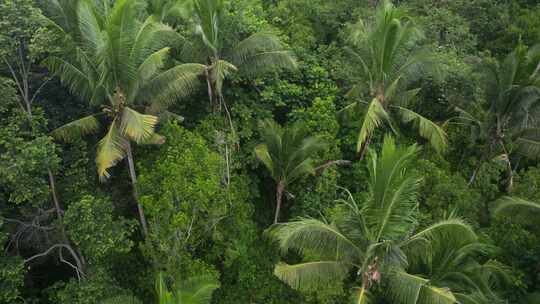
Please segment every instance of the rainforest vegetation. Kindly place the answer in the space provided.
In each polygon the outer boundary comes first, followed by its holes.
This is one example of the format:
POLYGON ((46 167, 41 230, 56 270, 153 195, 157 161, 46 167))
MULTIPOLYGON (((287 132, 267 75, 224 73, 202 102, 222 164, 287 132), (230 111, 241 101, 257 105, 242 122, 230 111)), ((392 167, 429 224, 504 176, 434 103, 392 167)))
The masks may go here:
POLYGON ((0 0, 0 304, 234 304, 540 304, 540 4, 535 0, 0 0))

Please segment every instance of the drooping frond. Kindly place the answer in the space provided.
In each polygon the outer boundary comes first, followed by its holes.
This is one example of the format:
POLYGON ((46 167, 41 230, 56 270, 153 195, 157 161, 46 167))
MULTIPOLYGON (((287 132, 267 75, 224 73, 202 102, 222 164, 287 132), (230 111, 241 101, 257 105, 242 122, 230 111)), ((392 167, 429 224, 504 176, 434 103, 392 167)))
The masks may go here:
POLYGON ((430 142, 431 145, 437 152, 442 153, 446 150, 448 143, 446 132, 440 127, 435 123, 428 119, 411 110, 401 107, 396 107, 401 115, 402 119, 405 123, 413 123, 419 131, 420 136, 421 136, 430 142))
POLYGON ((84 99, 90 99, 93 93, 95 80, 92 74, 82 66, 77 66, 77 63, 74 63, 62 58, 51 56, 46 59, 44 63, 52 72, 54 74, 58 76, 63 84, 67 86, 71 93, 77 94, 84 99))
POLYGON ((386 291, 390 298, 397 303, 409 303, 414 304, 418 303, 427 304, 456 304, 457 301, 454 295, 449 289, 436 287, 431 285, 428 279, 401 271, 397 270, 388 275, 388 279, 389 285, 386 291))
POLYGON ((420 241, 420 242, 425 241, 429 242, 435 239, 438 239, 445 243, 449 243, 457 245, 456 243, 464 243, 466 244, 474 242, 477 240, 476 234, 470 225, 458 218, 452 218, 450 219, 442 220, 433 224, 411 236, 407 242, 409 244, 420 241))
POLYGON ((351 262, 360 260, 364 254, 361 248, 354 243, 334 226, 315 219, 302 219, 300 220, 276 225, 271 228, 269 232, 271 237, 278 241, 282 253, 285 254, 290 250, 294 250, 302 254, 314 254, 325 259, 332 259, 351 262))
POLYGON ((159 119, 155 116, 141 114, 134 110, 128 107, 124 107, 121 119, 120 130, 121 134, 126 137, 138 143, 142 142, 151 138, 154 133, 154 129, 159 119))
POLYGON ((364 116, 359 136, 357 143, 357 153, 362 149, 362 146, 368 138, 370 138, 373 133, 377 128, 381 126, 383 122, 390 123, 390 119, 387 112, 379 101, 375 97, 370 103, 364 116))
POLYGON ((96 157, 96 161, 98 173, 98 175, 102 181, 110 176, 107 170, 115 165, 125 157, 126 153, 127 140, 121 135, 118 124, 115 119, 111 124, 107 133, 99 142, 96 157))
POLYGON ((525 209, 525 211, 532 212, 540 212, 540 204, 535 203, 530 201, 527 201, 517 197, 504 196, 497 201, 498 205, 494 210, 494 213, 498 215, 505 213, 507 214, 511 214, 517 210, 521 209, 525 209))
POLYGON ((259 160, 263 163, 269 172, 271 176, 275 176, 274 168, 274 164, 272 158, 269 153, 267 144, 261 144, 257 146, 256 146, 254 152, 255 150, 255 154, 259 160))
POLYGON ((343 281, 347 274, 350 266, 334 261, 320 261, 316 262, 310 262, 293 265, 289 265, 282 263, 276 265, 274 272, 275 275, 294 289, 305 290, 312 290, 318 287, 326 286, 331 283, 343 281))
POLYGON ((215 82, 218 95, 221 95, 224 80, 232 73, 237 71, 237 67, 230 63, 224 60, 220 59, 213 63, 213 64, 210 68, 209 73, 212 73, 211 78, 215 82))
POLYGON ((540 214, 540 204, 522 199, 517 197, 504 196, 496 201, 496 206, 494 210, 493 209, 493 214, 499 216, 503 215, 509 217, 514 221, 523 224, 538 225, 536 219, 538 214, 540 214))
POLYGON ((93 134, 99 130, 100 125, 95 115, 91 115, 76 120, 66 124, 52 131, 51 134, 55 139, 61 140, 66 142, 70 142, 89 134, 93 134))
POLYGON ((536 159, 540 158, 540 130, 536 129, 536 130, 528 132, 522 136, 516 139, 516 152, 521 154, 530 159, 536 159))

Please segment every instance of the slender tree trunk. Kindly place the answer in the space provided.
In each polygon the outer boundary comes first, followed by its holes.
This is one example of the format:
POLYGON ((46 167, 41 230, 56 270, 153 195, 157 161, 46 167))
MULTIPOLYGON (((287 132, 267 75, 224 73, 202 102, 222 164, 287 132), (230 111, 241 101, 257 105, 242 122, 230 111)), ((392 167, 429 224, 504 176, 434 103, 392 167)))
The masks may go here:
POLYGON ((131 180, 133 197, 137 206, 138 212, 143 233, 143 235, 146 239, 148 236, 148 228, 142 205, 140 204, 139 199, 137 180, 132 151, 131 145, 128 141, 126 152, 127 152, 127 157, 129 172, 131 180))
POLYGON ((278 223, 280 211, 282 203, 283 192, 285 187, 283 182, 281 181, 279 181, 277 185, 276 192, 276 209, 275 213, 274 224, 278 223))
POLYGON ((367 149, 369 146, 372 139, 372 135, 368 135, 366 139, 362 145, 359 152, 358 151, 358 156, 359 160, 363 160, 367 151, 367 149))

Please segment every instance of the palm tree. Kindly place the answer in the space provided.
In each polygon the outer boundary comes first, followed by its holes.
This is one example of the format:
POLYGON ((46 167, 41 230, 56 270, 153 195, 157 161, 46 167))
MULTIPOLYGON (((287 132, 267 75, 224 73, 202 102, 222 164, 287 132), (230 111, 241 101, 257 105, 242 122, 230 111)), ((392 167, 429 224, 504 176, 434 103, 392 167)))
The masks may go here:
MULTIPOLYGON (((198 76, 203 76, 206 83, 209 98, 215 111, 222 105, 227 109, 222 98, 223 86, 225 79, 232 74, 238 72, 245 76, 251 77, 260 75, 266 72, 282 68, 296 68, 296 63, 291 52, 286 50, 277 36, 268 32, 258 32, 233 45, 228 45, 223 34, 224 0, 193 0, 193 12, 195 27, 194 33, 197 38, 193 41, 185 41, 181 57, 184 62, 195 62, 200 64, 198 70, 192 70, 198 76)), ((169 0, 167 6, 178 7, 176 0, 169 0)), ((165 2, 161 7, 165 7, 167 1, 154 0, 154 2, 165 2)), ((190 78, 196 82, 197 78, 192 75, 190 78)))
MULTIPOLYGON (((215 278, 208 276, 196 276, 186 280, 175 283, 172 290, 168 289, 163 273, 159 273, 156 279, 156 285, 155 283, 158 304, 209 304, 211 301, 213 292, 221 286, 215 278)), ((106 300, 102 304, 139 304, 143 302, 132 296, 121 295, 106 300)))
MULTIPOLYGON (((356 303, 367 303, 371 287, 380 282, 391 284, 391 288, 386 288, 384 296, 393 299, 393 303, 456 303, 457 296, 447 288, 444 280, 432 280, 420 273, 408 271, 408 262, 436 256, 440 248, 452 240, 462 240, 468 244, 475 243, 477 238, 471 227, 459 219, 453 218, 438 222, 415 234, 417 203, 417 195, 419 180, 407 170, 408 164, 415 156, 417 149, 416 145, 404 148, 397 147, 391 137, 385 137, 381 155, 373 153, 369 162, 369 193, 364 203, 358 204, 350 193, 348 200, 341 200, 332 221, 321 220, 306 218, 291 222, 275 225, 269 231, 270 236, 277 240, 283 254, 293 251, 311 257, 309 261, 293 265, 281 263, 276 266, 274 274, 294 288, 305 290, 323 286, 328 283, 343 280, 353 273, 360 283, 356 293, 356 303), (414 258, 414 254, 424 256, 414 258)), ((458 271, 453 268, 448 268, 452 271, 458 271)))
POLYGON ((425 137, 438 152, 442 152, 446 148, 447 142, 446 134, 437 124, 406 107, 419 92, 418 88, 409 89, 409 84, 417 79, 429 68, 434 66, 431 54, 424 49, 417 47, 418 41, 422 36, 412 20, 400 10, 394 7, 390 1, 382 1, 379 7, 373 24, 365 24, 361 19, 355 26, 350 39, 355 49, 347 49, 360 68, 362 80, 349 91, 348 96, 358 100, 344 109, 357 108, 362 105, 367 106, 363 119, 357 142, 357 151, 362 159, 375 130, 385 123, 393 127, 392 119, 398 118, 405 123, 413 123, 418 128, 420 136, 425 137), (365 102, 360 100, 366 92, 370 102, 365 102))
POLYGON ((90 115, 69 123, 53 131, 53 136, 66 141, 85 135, 98 132, 104 123, 108 128, 98 145, 96 159, 98 175, 102 180, 109 177, 108 169, 114 166, 120 161, 127 158, 129 172, 143 232, 146 237, 148 231, 143 209, 138 199, 136 175, 131 142, 139 144, 160 144, 165 139, 154 132, 159 117, 140 113, 150 108, 167 103, 189 92, 191 80, 186 78, 185 71, 197 69, 197 66, 186 64, 164 70, 170 47, 178 37, 174 30, 150 17, 143 22, 139 21, 139 14, 136 1, 123 0, 115 1, 111 8, 108 1, 77 0, 79 1, 51 1, 51 19, 53 27, 64 36, 70 51, 60 56, 52 56, 47 59, 47 65, 73 93, 88 101, 93 106, 101 107, 101 113, 90 115))
POLYGON ((459 108, 460 118, 471 126, 473 137, 480 140, 482 147, 482 158, 480 166, 475 171, 470 180, 470 185, 474 181, 477 172, 484 161, 492 159, 501 161, 505 164, 507 171, 507 191, 512 190, 514 166, 512 162, 512 156, 517 155, 536 160, 540 155, 540 124, 537 119, 540 112, 540 65, 540 46, 528 49, 525 45, 520 45, 500 63, 489 59, 484 65, 485 70, 484 75, 485 94, 488 102, 487 114, 477 117, 459 108))
POLYGON ((283 128, 273 121, 267 120, 261 124, 262 135, 264 143, 259 145, 255 149, 255 153, 257 157, 265 166, 276 183, 276 207, 274 223, 278 223, 282 201, 282 197, 288 186, 297 180, 309 174, 315 173, 315 168, 313 162, 313 156, 325 146, 317 138, 307 136, 305 129, 298 125, 283 128))
POLYGON ((158 304, 209 304, 211 301, 213 292, 221 286, 215 278, 208 276, 195 276, 183 281, 179 280, 173 287, 172 291, 168 289, 162 273, 160 273, 156 282, 156 290, 158 297, 158 304))

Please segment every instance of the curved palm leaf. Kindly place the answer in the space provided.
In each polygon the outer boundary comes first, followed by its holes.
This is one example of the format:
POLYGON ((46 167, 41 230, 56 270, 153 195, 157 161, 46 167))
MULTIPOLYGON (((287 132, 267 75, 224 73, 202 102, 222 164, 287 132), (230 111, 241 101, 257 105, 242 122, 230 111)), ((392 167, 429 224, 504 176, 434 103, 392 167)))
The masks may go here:
POLYGON ((142 142, 151 138, 154 133, 154 129, 159 119, 155 116, 141 114, 134 110, 128 107, 124 107, 122 114, 120 128, 120 133, 124 136, 138 143, 142 142))
POLYGON ((390 118, 388 114, 380 102, 375 98, 370 102, 364 117, 359 135, 357 143, 357 153, 362 149, 362 145, 365 143, 368 138, 370 138, 375 130, 382 125, 383 122, 387 122, 390 126, 390 118))
POLYGON ((330 258, 351 263, 359 260, 364 256, 364 252, 346 236, 340 232, 338 228, 330 224, 325 223, 315 219, 302 219, 302 220, 279 224, 271 228, 269 232, 273 239, 278 240, 281 251, 285 254, 292 249, 302 254, 314 254, 323 258, 330 258))
POLYGON ((319 261, 315 262, 310 262, 293 265, 289 265, 282 263, 279 264, 275 267, 274 274, 293 288, 301 290, 309 290, 335 282, 343 281, 347 274, 350 266, 336 261, 319 261))
POLYGON ((96 118, 96 115, 91 115, 76 120, 66 124, 52 131, 51 134, 54 138, 67 142, 71 142, 81 137, 86 135, 95 133, 99 130, 100 126, 99 122, 96 118))
POLYGON ((396 107, 399 111, 402 118, 405 123, 414 123, 419 131, 420 135, 424 138, 429 141, 431 145, 437 152, 441 153, 445 151, 447 147, 448 143, 446 132, 440 127, 437 124, 413 111, 402 107, 396 107))
POLYGON ((126 156, 127 139, 122 136, 118 127, 115 119, 111 124, 107 133, 99 142, 97 151, 96 160, 98 172, 100 179, 105 179, 109 177, 108 169, 114 166, 126 156))

